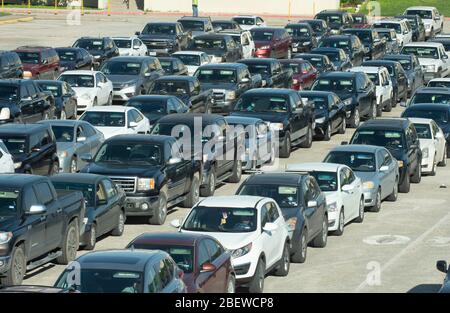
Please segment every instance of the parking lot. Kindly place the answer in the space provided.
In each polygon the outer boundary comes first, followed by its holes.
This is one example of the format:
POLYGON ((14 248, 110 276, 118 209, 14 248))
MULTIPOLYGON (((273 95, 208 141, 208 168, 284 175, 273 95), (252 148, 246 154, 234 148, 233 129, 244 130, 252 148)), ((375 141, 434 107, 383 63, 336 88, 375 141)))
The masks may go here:
MULTIPOLYGON (((303 264, 292 264, 290 274, 286 277, 267 276, 264 292, 435 292, 442 282, 443 275, 435 269, 436 261, 442 259, 450 260, 450 193, 450 166, 439 168, 435 177, 423 177, 421 184, 412 185, 410 194, 399 194, 398 202, 383 202, 381 211, 377 213, 367 213, 363 224, 350 224, 342 237, 330 237, 326 248, 309 248, 307 261, 303 264)), ((13 49, 23 44, 36 45, 69 46, 80 36, 97 35, 130 35, 143 28, 144 23, 156 17, 97 17, 87 16, 81 20, 78 26, 76 22, 68 23, 64 15, 38 17, 32 22, 0 26, 1 49, 13 49)), ((171 220, 185 218, 188 209, 175 208, 168 217, 164 226, 152 226, 137 218, 128 219, 123 237, 108 237, 98 242, 96 250, 122 248, 135 237, 144 232, 175 231, 169 224, 171 220)), ((280 172, 284 169, 285 164, 316 161, 321 161, 331 147, 351 138, 353 130, 349 129, 345 135, 336 135, 328 142, 315 141, 311 149, 299 149, 292 153, 290 158, 280 160, 280 172)), ((27 274, 24 284, 52 285, 64 267, 50 263, 27 274)), ((217 189, 216 195, 232 195, 238 187, 238 184, 227 184, 217 189)), ((388 113, 383 113, 383 116, 399 116, 404 108, 398 107, 388 113)), ((279 19, 268 19, 268 25, 284 25, 288 21, 279 19)), ((158 17, 158 20, 174 20, 175 17, 158 17)), ((446 32, 450 31, 447 23, 446 32)))

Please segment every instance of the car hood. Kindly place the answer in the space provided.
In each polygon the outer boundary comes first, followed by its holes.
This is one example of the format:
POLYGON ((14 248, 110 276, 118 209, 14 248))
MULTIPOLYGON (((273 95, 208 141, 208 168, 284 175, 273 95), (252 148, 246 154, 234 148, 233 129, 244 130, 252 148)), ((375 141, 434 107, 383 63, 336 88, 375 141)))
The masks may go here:
POLYGON ((192 31, 192 36, 193 38, 200 35, 206 34, 206 32, 204 31, 192 31))
POLYGON ((107 139, 116 135, 125 134, 127 133, 127 129, 124 127, 95 127, 96 129, 102 133, 103 133, 105 139, 107 139))
POLYGON ((240 25, 242 24, 239 25, 241 29, 246 30, 252 30, 250 29, 255 28, 255 25, 240 25))
POLYGON ((201 83, 201 86, 202 90, 218 89, 219 90, 237 90, 237 85, 233 83, 201 83))
POLYGON ((16 217, 0 216, 0 231, 7 231, 5 232, 11 231, 18 227, 20 222, 20 219, 16 217))
POLYGON ((191 77, 194 74, 199 67, 200 66, 191 65, 187 65, 188 73, 191 77))
MULTIPOLYGON (((254 241, 255 236, 256 232, 242 233, 233 233, 213 232, 207 232, 208 235, 213 237, 217 240, 228 250, 235 250, 241 248, 254 241)), ((197 233, 199 232, 194 232, 182 230, 183 233, 197 233)))
POLYGON ((94 95, 92 96, 96 95, 96 89, 93 87, 87 88, 89 87, 72 87, 72 88, 75 92, 78 97, 79 97, 85 94, 94 95))
POLYGON ((238 111, 234 112, 231 112, 230 116, 235 116, 252 117, 261 119, 261 120, 273 123, 277 123, 284 122, 287 117, 287 113, 267 112, 245 112, 238 111))
POLYGON ((108 75, 107 78, 112 81, 114 87, 115 86, 120 86, 124 84, 137 84, 138 79, 140 79, 137 76, 133 75, 108 75))
POLYGON ((160 166, 138 165, 123 164, 107 163, 89 163, 83 170, 84 173, 91 173, 103 175, 108 176, 122 176, 143 177, 147 177, 151 178, 156 176, 162 168, 160 166))
POLYGON ((370 181, 374 181, 377 180, 377 173, 375 172, 370 172, 354 171, 355 175, 360 178, 362 182, 370 181))
POLYGON ((129 48, 119 48, 119 55, 122 56, 127 56, 132 54, 133 49, 129 48))
POLYGON ((60 67, 66 67, 70 68, 75 67, 76 63, 76 61, 72 61, 68 60, 66 61, 60 61, 60 67))
POLYGON ((88 50, 89 53, 93 56, 102 56, 104 55, 104 51, 102 50, 88 50))
POLYGON ((354 94, 343 91, 334 91, 339 97, 340 99, 344 101, 345 100, 349 98, 353 98, 354 94))

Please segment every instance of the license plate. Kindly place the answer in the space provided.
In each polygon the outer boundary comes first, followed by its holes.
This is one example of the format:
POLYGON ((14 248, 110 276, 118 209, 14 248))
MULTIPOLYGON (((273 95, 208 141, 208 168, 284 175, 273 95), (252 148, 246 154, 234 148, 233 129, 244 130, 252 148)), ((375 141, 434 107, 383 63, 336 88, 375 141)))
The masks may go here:
POLYGON ((150 51, 149 54, 151 56, 155 56, 158 54, 156 52, 152 51, 150 51))
POLYGON ((292 48, 293 53, 294 52, 297 52, 299 50, 296 48, 292 48))

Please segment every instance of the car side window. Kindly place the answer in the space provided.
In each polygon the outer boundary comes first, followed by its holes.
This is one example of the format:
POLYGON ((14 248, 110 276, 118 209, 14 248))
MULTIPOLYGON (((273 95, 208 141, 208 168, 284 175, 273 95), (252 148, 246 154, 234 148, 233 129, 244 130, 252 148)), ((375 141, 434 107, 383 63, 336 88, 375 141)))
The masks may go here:
POLYGON ((27 84, 26 83, 22 83, 20 86, 20 97, 21 99, 28 98, 30 95, 27 88, 26 87, 27 84))
POLYGON ((303 196, 305 204, 306 205, 309 203, 307 202, 314 200, 313 193, 313 192, 310 188, 309 179, 308 179, 304 181, 303 186, 303 196))
POLYGON ((51 138, 47 130, 43 131, 40 135, 41 135, 41 141, 40 146, 43 147, 49 144, 50 142, 51 144, 51 138))
POLYGON ((389 152, 385 151, 382 151, 384 157, 383 164, 385 166, 390 165, 392 161, 392 157, 389 152))
POLYGON ((356 178, 353 172, 350 170, 346 168, 347 169, 343 169, 346 171, 347 180, 348 184, 352 184, 355 180, 356 178))
POLYGON ((266 205, 263 205, 261 208, 261 228, 263 228, 270 220, 269 211, 266 205))
POLYGON ((200 244, 199 245, 198 249, 197 266, 200 270, 205 263, 210 263, 210 256, 205 240, 202 240, 200 244))
POLYGON ((33 83, 31 81, 26 84, 29 96, 31 96, 33 98, 37 96, 37 91, 33 83))
POLYGON ((269 202, 266 204, 269 214, 269 221, 273 223, 279 218, 279 215, 278 210, 275 203, 271 202, 269 202))
POLYGON ((127 112, 127 124, 129 125, 131 122, 135 122, 134 115, 133 117, 132 112, 131 110, 127 112))
POLYGON ((341 169, 339 173, 340 183, 340 187, 342 188, 344 186, 348 184, 348 179, 345 171, 343 170, 345 169, 341 169))
POLYGON ((171 279, 173 275, 173 273, 171 274, 166 262, 165 259, 163 259, 155 266, 158 268, 156 268, 159 275, 158 274, 161 284, 160 289, 163 290, 166 288, 171 281, 171 279))
POLYGON ((83 125, 83 128, 85 133, 87 137, 89 137, 93 136, 97 134, 95 130, 92 126, 88 125, 83 125))
POLYGON ((211 263, 218 259, 222 254, 223 252, 222 248, 214 241, 211 239, 205 239, 206 246, 209 252, 210 258, 211 263))
POLYGON ((173 113, 174 111, 177 112, 178 112, 178 111, 172 99, 169 99, 167 103, 167 113, 173 113))
POLYGON ((158 293, 160 290, 160 285, 161 285, 158 274, 157 276, 154 269, 152 266, 148 266, 150 267, 147 270, 147 276, 148 284, 147 282, 148 292, 151 293, 158 293))
POLYGON ((111 199, 117 195, 117 191, 114 186, 111 182, 110 180, 104 179, 102 182, 105 189, 106 195, 108 199, 111 199))
POLYGON ((143 120, 143 116, 136 110, 131 110, 132 114, 133 118, 134 116, 135 121, 139 123, 140 122, 143 120))
POLYGON ((41 182, 43 183, 38 183, 34 185, 34 189, 38 199, 39 203, 46 205, 52 202, 53 198, 53 195, 51 190, 50 187, 47 182, 41 182))
POLYGON ((103 184, 99 183, 97 187, 96 198, 96 202, 102 201, 106 201, 107 199, 105 189, 103 185, 103 184))

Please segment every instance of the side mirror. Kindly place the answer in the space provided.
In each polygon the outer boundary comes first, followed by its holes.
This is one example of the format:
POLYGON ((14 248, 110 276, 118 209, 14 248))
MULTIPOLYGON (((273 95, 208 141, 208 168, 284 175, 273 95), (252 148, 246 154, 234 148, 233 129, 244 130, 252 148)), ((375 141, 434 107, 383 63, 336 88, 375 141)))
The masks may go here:
POLYGON ((308 201, 307 206, 309 208, 316 208, 318 204, 317 201, 313 200, 312 201, 308 201))
POLYGON ((128 128, 134 128, 138 126, 138 123, 136 122, 130 122, 128 126, 128 128))
POLYGON ((46 59, 45 58, 42 62, 42 64, 45 64, 43 65, 48 64, 48 60, 46 59))
POLYGON ((87 138, 85 137, 78 137, 76 141, 77 142, 82 142, 86 141, 87 138))
POLYGON ((443 54, 443 59, 447 59, 450 57, 446 54, 443 54))
POLYGON ((11 115, 10 108, 6 107, 5 107, 1 109, 0 114, 0 120, 6 120, 10 119, 11 115))
POLYGON ((91 154, 82 154, 84 155, 80 155, 82 156, 80 157, 82 161, 88 162, 88 163, 93 161, 93 158, 91 154))
POLYGON ((379 170, 381 172, 385 172, 389 171, 389 167, 387 166, 381 166, 379 170))
POLYGON ((277 230, 278 226, 276 224, 268 222, 269 223, 266 223, 262 229, 263 229, 263 231, 269 232, 273 232, 277 230))
POLYGON ((173 157, 174 158, 170 158, 168 161, 168 164, 171 165, 180 163, 182 161, 181 158, 173 157))
POLYGON ((45 206, 41 205, 32 205, 28 211, 27 213, 31 215, 40 214, 46 213, 47 209, 45 206))
POLYGON ((202 265, 201 272, 211 272, 216 270, 216 266, 211 263, 205 263, 202 265))
POLYGON ((179 228, 181 227, 181 223, 179 219, 174 219, 176 220, 172 220, 170 223, 171 226, 175 228, 179 228))
POLYGON ((341 190, 345 192, 348 192, 352 190, 353 189, 352 186, 347 184, 347 185, 342 186, 341 190))
POLYGON ((437 260, 436 267, 439 271, 444 273, 448 273, 449 269, 449 268, 446 261, 440 260, 438 262, 437 260))

